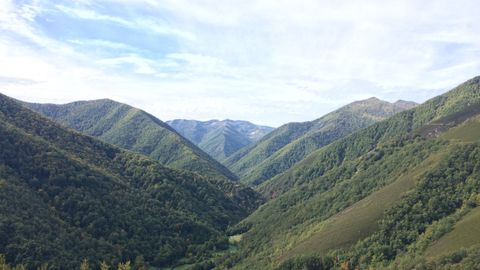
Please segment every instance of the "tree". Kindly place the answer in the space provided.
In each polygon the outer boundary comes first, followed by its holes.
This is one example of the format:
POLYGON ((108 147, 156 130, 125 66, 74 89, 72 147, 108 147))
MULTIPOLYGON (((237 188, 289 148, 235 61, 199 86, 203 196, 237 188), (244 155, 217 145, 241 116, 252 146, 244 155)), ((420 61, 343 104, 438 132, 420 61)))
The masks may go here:
POLYGON ((89 264, 87 259, 84 259, 81 264, 80 269, 81 270, 90 270, 89 264))
POLYGON ((10 268, 10 267, 6 262, 6 260, 5 255, 1 254, 0 255, 0 270, 9 270, 10 268))
POLYGON ((134 266, 133 268, 137 270, 147 270, 148 268, 148 266, 146 262, 145 261, 144 256, 140 255, 136 257, 134 262, 134 266))
POLYGON ((118 270, 131 270, 130 261, 125 262, 127 263, 119 263, 118 266, 118 270))
POLYGON ((48 263, 45 263, 43 264, 36 269, 38 270, 48 270, 48 263))
POLYGON ((101 270, 109 270, 110 267, 109 266, 105 261, 102 261, 100 267, 101 270))

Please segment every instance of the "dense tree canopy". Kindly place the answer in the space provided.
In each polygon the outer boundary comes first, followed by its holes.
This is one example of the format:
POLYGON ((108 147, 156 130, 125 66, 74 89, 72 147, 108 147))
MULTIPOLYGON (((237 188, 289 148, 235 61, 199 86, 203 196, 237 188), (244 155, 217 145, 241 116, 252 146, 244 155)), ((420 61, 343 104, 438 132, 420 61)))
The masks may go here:
POLYGON ((92 262, 116 263, 120 261, 133 260, 142 255, 146 263, 156 266, 169 265, 181 258, 200 260, 212 243, 219 246, 226 241, 223 232, 228 225, 236 223, 258 205, 258 196, 252 191, 228 180, 204 178, 197 174, 169 169, 149 158, 120 149, 64 128, 22 107, 14 101, 4 96, 0 96, 0 202, 0 237, 1 241, 0 254, 5 254, 7 261, 16 264, 23 263, 30 268, 48 262, 50 269, 72 269, 77 267, 85 257, 92 262))

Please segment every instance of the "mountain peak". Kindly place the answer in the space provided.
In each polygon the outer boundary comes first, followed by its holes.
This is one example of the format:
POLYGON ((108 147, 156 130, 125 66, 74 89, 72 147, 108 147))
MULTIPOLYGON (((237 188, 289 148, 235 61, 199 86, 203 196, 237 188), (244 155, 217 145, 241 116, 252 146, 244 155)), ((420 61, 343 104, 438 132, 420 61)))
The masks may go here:
POLYGON ((70 102, 69 102, 62 104, 51 104, 54 105, 61 105, 78 104, 104 104, 108 103, 123 104, 121 103, 108 98, 103 98, 101 99, 85 100, 81 100, 70 102))
POLYGON ((369 98, 355 101, 345 106, 347 106, 355 104, 363 104, 367 105, 374 104, 383 103, 387 103, 389 102, 380 99, 376 97, 371 97, 369 98))
POLYGON ((417 103, 412 101, 408 101, 400 99, 393 103, 393 104, 398 107, 404 109, 410 109, 415 107, 419 104, 417 103))

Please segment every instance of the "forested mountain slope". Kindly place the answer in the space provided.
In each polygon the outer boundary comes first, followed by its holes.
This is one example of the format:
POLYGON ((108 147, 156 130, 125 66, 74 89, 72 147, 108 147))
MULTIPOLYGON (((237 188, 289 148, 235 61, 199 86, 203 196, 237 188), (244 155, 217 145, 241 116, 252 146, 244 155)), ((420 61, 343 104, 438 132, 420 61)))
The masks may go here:
POLYGON ((8 262, 16 264, 25 263, 29 269, 34 269, 42 263, 49 263, 49 269, 76 269, 84 258, 97 265, 103 259, 112 266, 120 261, 140 259, 153 266, 163 266, 170 265, 181 259, 188 261, 201 260, 215 245, 219 248, 226 245, 224 231, 228 225, 236 223, 256 208, 259 202, 256 192, 227 180, 204 178, 197 174, 168 168, 147 157, 124 150, 65 128, 25 108, 12 99, 0 94, 0 180, 0 254, 5 254, 8 262))
POLYGON ((229 120, 217 120, 203 121, 191 120, 177 119, 166 122, 182 135, 194 143, 213 157, 220 161, 224 160, 238 150, 259 140, 274 129, 271 127, 256 125, 247 121, 229 120))
POLYGON ((147 113, 131 106, 106 99, 89 101, 80 101, 62 105, 48 104, 24 103, 27 107, 44 115, 66 126, 126 149, 141 153, 149 156, 163 164, 175 168, 197 172, 204 176, 217 178, 221 177, 235 180, 237 177, 217 161, 179 134, 167 124, 147 113))
POLYGON ((243 233, 237 254, 224 260, 222 265, 239 269, 271 269, 277 267, 284 269, 355 269, 380 269, 388 266, 394 269, 413 269, 415 265, 422 265, 427 269, 437 269, 441 264, 465 266, 480 263, 475 257, 480 246, 480 235, 470 228, 478 210, 480 185, 480 77, 476 77, 445 94, 432 99, 413 109, 399 113, 392 117, 350 135, 316 151, 284 173, 264 183, 260 190, 274 197, 237 226, 235 233, 243 233), (451 252, 461 252, 453 259, 448 257, 451 252))
POLYGON ((414 107, 416 104, 412 102, 400 101, 391 103, 374 98, 354 102, 313 121, 298 123, 289 123, 278 128, 253 145, 240 150, 228 159, 225 164, 241 177, 243 181, 250 184, 257 185, 285 171, 314 151, 357 130, 364 128, 372 124, 385 119, 401 111, 414 107))

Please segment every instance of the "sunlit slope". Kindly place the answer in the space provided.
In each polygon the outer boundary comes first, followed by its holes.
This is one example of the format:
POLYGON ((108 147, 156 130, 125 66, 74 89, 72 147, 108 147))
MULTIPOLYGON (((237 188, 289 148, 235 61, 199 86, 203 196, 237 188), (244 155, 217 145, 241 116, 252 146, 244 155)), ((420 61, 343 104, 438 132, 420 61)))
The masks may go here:
POLYGON ((475 77, 452 90, 428 101, 413 109, 396 114, 389 119, 373 125, 324 147, 312 153, 290 169, 262 184, 258 190, 269 196, 277 196, 293 187, 310 181, 322 175, 327 171, 340 165, 345 161, 354 160, 374 149, 379 145, 387 143, 397 138, 416 135, 429 138, 428 132, 420 132, 425 129, 431 130, 430 123, 434 123, 435 129, 439 121, 444 121, 441 127, 450 128, 452 123, 456 125, 455 119, 460 122, 465 120, 465 115, 468 117, 477 114, 480 110, 477 104, 480 103, 480 77, 475 77))
POLYGON ((449 232, 442 237, 431 245, 425 252, 425 257, 429 258, 433 258, 440 257, 449 253, 474 246, 476 245, 480 245, 480 206, 474 209, 453 226, 453 230, 449 232))
MULTIPOLYGON (((312 240, 313 247, 317 246, 320 253, 340 247, 348 247, 364 237, 375 239, 384 231, 382 226, 377 232, 374 225, 386 217, 384 211, 397 211, 397 202, 406 207, 409 202, 403 202, 402 194, 412 196, 410 190, 416 194, 426 187, 438 172, 444 173, 445 165, 463 155, 474 155, 477 144, 467 145, 463 142, 436 137, 442 133, 431 136, 422 134, 419 130, 430 123, 455 123, 442 132, 459 125, 464 121, 474 117, 476 113, 466 113, 465 110, 476 112, 480 103, 479 78, 474 78, 445 94, 428 101, 414 109, 399 113, 389 119, 368 127, 312 153, 304 160, 285 173, 266 182, 260 189, 274 198, 261 207, 238 226, 238 231, 246 231, 239 246, 247 258, 239 262, 238 269, 260 266, 264 267, 277 265, 286 257, 302 253, 302 244, 306 245, 305 250, 310 248, 308 238, 314 236, 320 239, 327 239, 330 232, 340 234, 340 244, 331 240, 320 242, 312 240), (381 202, 371 204, 371 209, 367 203, 372 197, 381 202), (412 186, 412 181, 420 183, 420 187, 412 186), (358 218, 352 226, 350 222, 358 218), (329 223, 338 225, 329 227, 329 223)), ((452 167, 454 173, 463 173, 463 168, 452 167)), ((396 253, 404 247, 392 246, 396 253)), ((425 223, 419 223, 419 229, 424 228, 425 223)), ((446 214, 454 208, 445 208, 446 214)))
POLYGON ((407 171, 390 184, 389 184, 330 218, 320 224, 320 229, 316 232, 312 233, 308 238, 290 251, 282 256, 282 260, 296 255, 321 254, 333 249, 343 248, 350 246, 374 232, 378 227, 378 223, 387 209, 391 207, 407 192, 415 188, 415 183, 417 179, 427 172, 435 169, 442 157, 448 153, 448 148, 436 152, 412 169, 407 171))
MULTIPOLYGON (((463 113, 454 115, 434 121, 438 124, 441 123, 450 123, 451 129, 444 129, 445 133, 441 134, 441 138, 451 140, 450 144, 437 152, 433 153, 425 160, 412 169, 408 171, 392 183, 375 192, 344 210, 321 224, 321 228, 318 232, 313 234, 306 240, 290 251, 281 259, 286 258, 296 255, 317 254, 321 254, 331 250, 350 246, 375 231, 385 211, 391 207, 408 191, 414 189, 416 180, 424 174, 428 172, 436 170, 440 161, 444 159, 455 146, 456 143, 466 143, 480 141, 480 116, 474 114, 479 113, 480 106, 473 108, 466 108, 463 113), (462 123, 456 127, 455 123, 462 123)), ((452 248, 439 255, 444 255, 459 248, 454 245, 450 245, 448 240, 443 244, 438 245, 452 248)), ((472 237, 470 243, 480 243, 479 239, 472 237)), ((461 228, 456 229, 457 234, 463 230, 461 226, 461 228)), ((436 254, 431 251, 426 254, 436 254)))
POLYGON ((457 127, 452 128, 445 133, 442 137, 446 139, 459 141, 466 142, 474 142, 480 140, 480 117, 478 116, 468 120, 464 123, 457 127))

